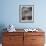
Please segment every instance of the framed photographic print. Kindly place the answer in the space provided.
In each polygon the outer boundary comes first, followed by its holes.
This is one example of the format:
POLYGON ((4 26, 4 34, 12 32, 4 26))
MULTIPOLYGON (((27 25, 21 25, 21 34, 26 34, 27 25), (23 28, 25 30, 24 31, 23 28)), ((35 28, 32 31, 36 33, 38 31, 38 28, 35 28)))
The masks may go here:
POLYGON ((34 5, 19 5, 19 21, 22 22, 34 22, 34 5))

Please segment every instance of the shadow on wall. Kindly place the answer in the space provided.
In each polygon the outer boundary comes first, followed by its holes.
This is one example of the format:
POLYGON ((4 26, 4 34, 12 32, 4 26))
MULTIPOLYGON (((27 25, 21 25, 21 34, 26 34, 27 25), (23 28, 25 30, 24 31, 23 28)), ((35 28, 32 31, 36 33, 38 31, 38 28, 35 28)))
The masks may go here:
POLYGON ((0 43, 2 43, 2 40, 3 32, 7 31, 5 30, 6 31, 2 30, 7 27, 3 24, 0 24, 0 43))

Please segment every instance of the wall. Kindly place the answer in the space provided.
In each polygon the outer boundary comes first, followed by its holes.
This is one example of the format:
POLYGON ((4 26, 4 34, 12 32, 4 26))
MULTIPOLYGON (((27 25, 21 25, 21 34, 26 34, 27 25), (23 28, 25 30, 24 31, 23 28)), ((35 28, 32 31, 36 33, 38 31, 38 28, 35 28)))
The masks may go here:
POLYGON ((46 8, 45 3, 46 5, 46 0, 34 0, 36 1, 32 0, 2 0, 0 1, 1 3, 1 9, 0 22, 0 26, 2 24, 6 26, 10 24, 12 24, 17 28, 27 28, 31 27, 29 28, 34 27, 39 27, 39 25, 44 28, 46 28, 46 21, 45 23, 46 17, 46 8), (19 20, 19 5, 33 5, 34 3, 34 23, 20 23, 19 20))

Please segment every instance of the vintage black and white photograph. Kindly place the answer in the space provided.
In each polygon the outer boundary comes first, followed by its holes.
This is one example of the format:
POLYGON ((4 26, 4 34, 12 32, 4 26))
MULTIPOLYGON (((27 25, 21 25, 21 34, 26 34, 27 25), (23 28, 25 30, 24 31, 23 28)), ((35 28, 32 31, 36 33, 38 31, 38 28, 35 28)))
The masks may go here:
POLYGON ((20 5, 19 8, 19 12, 20 18, 19 16, 20 22, 33 22, 34 20, 34 5, 20 5))

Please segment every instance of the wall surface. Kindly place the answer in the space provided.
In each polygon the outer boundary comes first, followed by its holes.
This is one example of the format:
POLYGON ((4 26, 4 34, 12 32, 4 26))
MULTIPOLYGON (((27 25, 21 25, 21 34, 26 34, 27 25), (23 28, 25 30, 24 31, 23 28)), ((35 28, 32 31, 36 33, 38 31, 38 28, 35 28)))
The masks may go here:
POLYGON ((34 27, 32 28, 37 27, 46 28, 46 20, 45 22, 46 18, 46 7, 45 3, 46 5, 46 0, 0 0, 0 8, 1 6, 0 13, 1 11, 0 18, 0 26, 6 26, 10 24, 12 24, 17 28, 29 28, 34 27), (19 5, 34 5, 34 23, 20 23, 19 20, 19 5))

